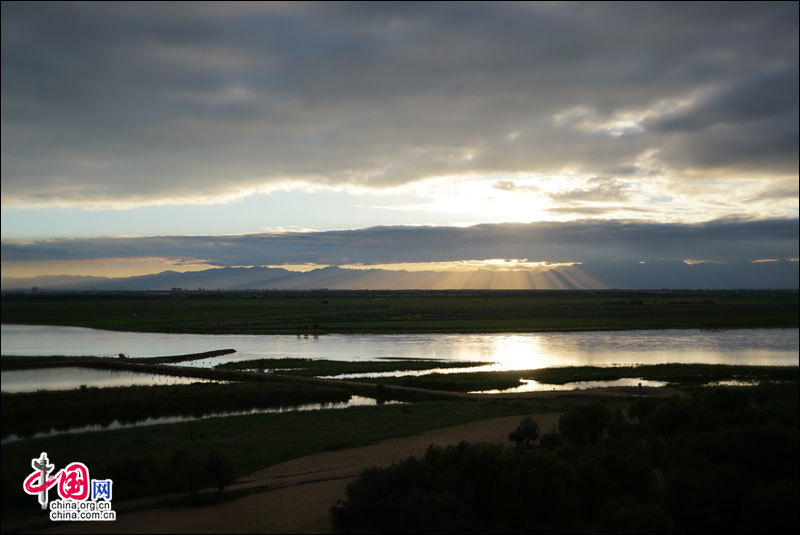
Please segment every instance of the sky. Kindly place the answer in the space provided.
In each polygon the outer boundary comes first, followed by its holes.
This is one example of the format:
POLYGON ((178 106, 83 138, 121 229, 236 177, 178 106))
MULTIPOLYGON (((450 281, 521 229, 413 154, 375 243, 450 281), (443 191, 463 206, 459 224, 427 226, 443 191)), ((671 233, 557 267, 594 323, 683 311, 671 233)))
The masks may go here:
POLYGON ((38 3, 2 2, 2 277, 61 275, 120 276, 232 266, 282 266, 299 271, 328 265, 397 269, 528 269, 596 262, 750 263, 763 260, 798 263, 798 3, 779 3, 420 3, 38 3))

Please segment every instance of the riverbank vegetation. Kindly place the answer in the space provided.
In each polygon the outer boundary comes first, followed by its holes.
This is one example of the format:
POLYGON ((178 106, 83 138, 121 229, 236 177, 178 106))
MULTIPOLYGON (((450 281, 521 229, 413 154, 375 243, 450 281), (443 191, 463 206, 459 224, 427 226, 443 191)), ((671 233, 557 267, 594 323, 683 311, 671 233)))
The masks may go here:
POLYGON ((571 408, 560 417, 557 429, 541 434, 528 420, 510 435, 517 439, 518 447, 489 444, 462 444, 445 448, 431 446, 423 458, 412 458, 387 468, 374 468, 366 471, 347 488, 347 499, 332 508, 334 524, 342 532, 478 532, 483 533, 530 532, 633 532, 637 533, 734 532, 795 532, 798 527, 798 391, 795 384, 770 384, 752 388, 715 388, 698 391, 689 399, 635 400, 624 410, 593 402, 571 408))
MULTIPOLYGON (((253 372, 237 369, 215 368, 208 368, 197 366, 179 366, 167 365, 169 361, 154 364, 147 358, 129 358, 48 356, 37 357, 3 356, 0 360, 0 366, 2 370, 12 372, 18 370, 42 368, 77 367, 116 371, 124 371, 136 373, 148 373, 172 376, 188 377, 224 381, 240 381, 270 383, 287 379, 281 378, 276 374, 253 372)), ((154 357, 154 359, 168 358, 172 357, 154 357)))
MULTIPOLYGON (((235 381, 228 384, 200 383, 185 385, 138 386, 105 388, 80 388, 64 391, 44 391, 24 393, 4 393, 0 394, 3 437, 13 434, 24 436, 53 429, 59 430, 90 425, 107 425, 115 420, 125 423, 158 416, 196 416, 219 412, 325 402, 346 401, 352 395, 372 397, 380 401, 395 400, 414 402, 448 398, 453 393, 513 388, 521 385, 521 379, 532 379, 549 385, 583 381, 608 381, 629 377, 664 381, 673 386, 689 388, 727 380, 743 382, 785 382, 797 385, 800 378, 800 367, 748 366, 700 364, 676 364, 606 367, 568 367, 489 372, 474 372, 412 376, 369 378, 348 381, 318 380, 310 376, 321 374, 330 375, 407 367, 413 369, 451 364, 464 365, 481 363, 439 363, 432 361, 354 362, 296 359, 264 359, 265 373, 240 371, 229 367, 253 367, 252 361, 237 362, 219 369, 189 368, 141 364, 148 372, 196 373, 210 379, 235 381)), ((10 361, 47 361, 48 358, 18 357, 10 361)), ((117 366, 117 359, 103 359, 87 357, 85 362, 105 361, 117 366)), ((139 365, 124 363, 138 370, 139 365)))
POLYGON ((116 420, 123 423, 161 416, 193 416, 230 411, 314 403, 347 401, 351 394, 347 389, 331 386, 277 379, 268 383, 254 383, 250 382, 226 384, 198 383, 183 385, 138 386, 105 388, 86 388, 64 391, 44 391, 28 393, 1 393, 2 437, 14 434, 24 436, 52 429, 61 430, 95 424, 107 425, 116 420))
POLYGON ((11 370, 63 366, 74 366, 99 367, 102 363, 123 364, 169 364, 215 357, 236 353, 236 349, 222 349, 190 354, 150 357, 142 357, 131 359, 122 354, 118 356, 118 360, 107 357, 85 356, 62 356, 58 355, 44 356, 29 356, 3 355, 0 361, 0 370, 11 370))
MULTIPOLYGON (((462 392, 513 388, 521 385, 521 379, 532 379, 542 383, 560 385, 573 382, 588 381, 611 381, 623 378, 637 378, 651 380, 664 381, 673 386, 699 386, 714 382, 733 380, 744 382, 775 381, 792 382, 796 385, 800 379, 800 368, 796 366, 763 366, 700 364, 658 364, 650 365, 603 367, 582 366, 541 368, 543 369, 452 373, 435 373, 419 376, 381 377, 379 381, 385 384, 427 389, 462 392)), ((375 378, 365 378, 360 380, 374 382, 375 378)))
POLYGON ((151 292, 74 292, 23 294, 4 293, 0 309, 3 323, 77 326, 126 331, 222 334, 233 333, 319 335, 329 333, 465 333, 694 328, 795 327, 800 324, 797 291, 721 290, 717 291, 641 290, 418 291, 331 291, 151 292))

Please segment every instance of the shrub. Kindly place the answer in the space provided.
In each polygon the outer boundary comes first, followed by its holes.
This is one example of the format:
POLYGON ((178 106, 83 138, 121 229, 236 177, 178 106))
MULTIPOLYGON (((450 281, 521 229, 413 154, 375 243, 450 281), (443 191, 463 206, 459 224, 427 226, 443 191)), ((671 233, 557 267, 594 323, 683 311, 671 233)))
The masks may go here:
POLYGON ((208 456, 206 462, 206 472, 209 484, 217 488, 217 492, 221 493, 224 487, 234 482, 235 479, 233 473, 232 465, 229 459, 221 456, 217 451, 211 451, 208 456))
POLYGON ((520 448, 527 449, 532 448, 540 436, 538 423, 530 417, 527 417, 522 420, 517 428, 509 434, 509 439, 515 443, 520 448))
POLYGON ((558 432, 554 431, 542 435, 539 442, 541 447, 545 449, 550 451, 554 450, 561 445, 562 441, 561 436, 558 432))
POLYGON ((559 434, 566 440, 576 445, 580 446, 584 445, 587 441, 589 433, 588 424, 583 413, 577 409, 572 409, 559 418, 558 426, 559 434))

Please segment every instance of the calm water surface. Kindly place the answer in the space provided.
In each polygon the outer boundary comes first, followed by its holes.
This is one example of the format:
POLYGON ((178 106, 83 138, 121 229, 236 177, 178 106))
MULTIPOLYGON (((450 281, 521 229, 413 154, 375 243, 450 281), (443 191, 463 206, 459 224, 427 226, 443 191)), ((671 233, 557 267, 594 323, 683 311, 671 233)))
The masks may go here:
POLYGON ((317 337, 300 337, 293 335, 208 335, 116 332, 74 327, 2 325, 1 355, 71 355, 115 356, 121 353, 133 358, 193 353, 233 347, 236 353, 210 359, 181 363, 181 365, 210 366, 224 362, 261 358, 308 358, 353 361, 392 358, 421 358, 442 360, 494 362, 497 369, 531 369, 556 366, 583 365, 599 366, 668 363, 709 363, 763 365, 798 365, 798 329, 654 330, 505 334, 326 335, 317 337))

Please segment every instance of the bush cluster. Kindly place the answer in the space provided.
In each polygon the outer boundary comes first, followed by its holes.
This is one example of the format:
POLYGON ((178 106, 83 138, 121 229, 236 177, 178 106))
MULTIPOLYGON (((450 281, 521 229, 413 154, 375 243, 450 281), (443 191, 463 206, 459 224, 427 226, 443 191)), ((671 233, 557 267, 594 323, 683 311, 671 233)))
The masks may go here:
POLYGON ((541 435, 533 420, 526 420, 510 435, 518 447, 495 444, 461 444, 444 448, 431 445, 422 459, 412 457, 391 467, 368 469, 347 488, 347 499, 331 509, 335 527, 340 531, 445 532, 565 532, 584 531, 643 532, 721 532, 794 531, 798 526, 798 410, 796 385, 769 385, 755 389, 716 388, 696 395, 693 399, 636 400, 624 412, 596 402, 571 409, 561 416, 557 429, 541 435))

